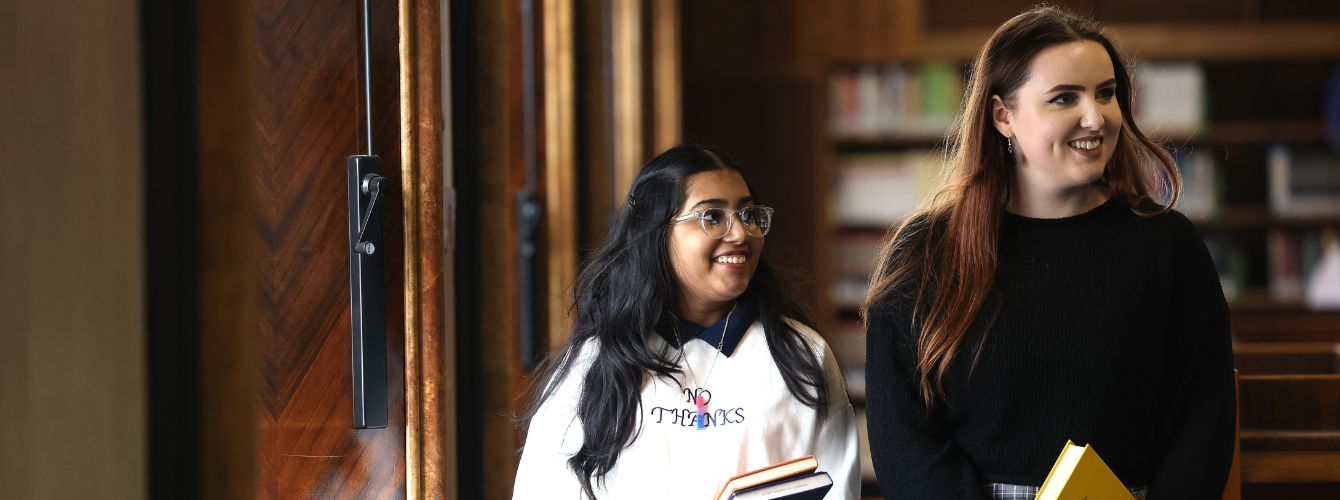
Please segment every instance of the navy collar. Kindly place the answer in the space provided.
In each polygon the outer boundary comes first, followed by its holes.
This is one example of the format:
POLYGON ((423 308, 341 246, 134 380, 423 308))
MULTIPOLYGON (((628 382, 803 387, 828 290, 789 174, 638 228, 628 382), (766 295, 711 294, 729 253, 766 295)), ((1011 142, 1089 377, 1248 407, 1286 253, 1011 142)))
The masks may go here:
POLYGON ((721 353, 728 357, 732 355, 745 333, 757 318, 757 310, 752 300, 744 300, 737 305, 733 313, 729 313, 730 327, 725 333, 724 343, 722 339, 722 330, 725 326, 726 317, 709 326, 704 326, 685 320, 679 320, 679 331, 681 342, 686 344, 695 339, 702 340, 714 348, 721 342, 721 353))

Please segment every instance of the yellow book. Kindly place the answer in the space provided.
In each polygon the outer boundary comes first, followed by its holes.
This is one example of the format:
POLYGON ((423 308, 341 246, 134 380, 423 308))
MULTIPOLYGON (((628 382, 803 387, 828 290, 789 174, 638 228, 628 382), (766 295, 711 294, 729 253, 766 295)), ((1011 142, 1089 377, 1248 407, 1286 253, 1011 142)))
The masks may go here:
POLYGON ((1090 445, 1081 447, 1068 441, 1040 489, 1036 500, 1133 500, 1133 496, 1106 464, 1102 460, 1090 445))

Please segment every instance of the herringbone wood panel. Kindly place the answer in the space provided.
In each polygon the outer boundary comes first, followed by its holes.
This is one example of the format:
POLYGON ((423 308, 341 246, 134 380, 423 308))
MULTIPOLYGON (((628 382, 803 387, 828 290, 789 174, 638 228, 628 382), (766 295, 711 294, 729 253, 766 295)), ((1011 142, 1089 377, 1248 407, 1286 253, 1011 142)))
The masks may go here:
MULTIPOLYGON (((402 205, 394 195, 377 201, 383 213, 386 288, 390 425, 385 429, 357 430, 351 429, 350 327, 344 157, 364 151, 360 90, 359 2, 318 0, 258 0, 254 1, 256 109, 254 117, 261 151, 254 178, 259 323, 258 336, 260 383, 258 389, 257 498, 391 498, 405 495, 403 357, 402 205)), ((373 82, 376 152, 383 157, 384 175, 399 185, 396 3, 373 2, 373 82)))

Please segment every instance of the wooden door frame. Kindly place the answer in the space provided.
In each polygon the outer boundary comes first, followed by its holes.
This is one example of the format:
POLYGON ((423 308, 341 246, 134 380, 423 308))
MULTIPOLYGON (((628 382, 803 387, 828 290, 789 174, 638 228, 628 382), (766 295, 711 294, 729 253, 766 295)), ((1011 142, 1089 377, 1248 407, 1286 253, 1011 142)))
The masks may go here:
MULTIPOLYGON (((499 223, 475 243, 509 255, 516 243, 510 236, 514 219, 509 196, 524 145, 520 140, 518 70, 518 15, 511 6, 463 8, 433 0, 399 0, 402 193, 404 208, 406 475, 408 499, 450 497, 461 492, 458 476, 458 420, 514 408, 525 374, 514 374, 488 388, 459 385, 478 381, 458 380, 458 356, 474 356, 471 352, 458 352, 458 335, 481 335, 465 310, 458 328, 455 295, 458 277, 469 294, 470 269, 455 273, 455 199, 449 194, 458 181, 446 177, 464 157, 489 177, 473 180, 502 200, 477 207, 491 212, 499 223), (476 102, 458 102, 461 107, 480 106, 495 110, 476 126, 489 140, 464 140, 453 147, 481 148, 480 156, 456 154, 452 149, 450 82, 454 79, 499 83, 476 102), (476 35, 503 45, 486 48, 497 59, 478 75, 450 75, 448 41, 459 39, 450 32, 451 16, 475 17, 486 26, 476 35)), ((567 299, 577 270, 581 212, 577 196, 585 188, 579 175, 578 85, 578 8, 572 0, 534 0, 539 15, 537 76, 539 133, 535 138, 540 168, 539 193, 547 214, 541 244, 543 306, 542 334, 551 348, 565 341, 569 331, 567 299)), ((628 118, 627 126, 586 132, 623 146, 622 161, 611 162, 621 192, 645 157, 680 140, 678 0, 615 0, 606 5, 614 11, 598 16, 626 36, 607 42, 598 59, 624 53, 623 64, 615 64, 625 99, 608 102, 610 114, 628 118), (637 59, 645 37, 655 64, 644 67, 637 59), (645 26, 641 8, 648 8, 653 23, 645 26), (650 36, 638 33, 637 27, 650 28, 650 36)), ((514 323, 495 313, 487 329, 497 334, 481 341, 489 359, 477 368, 495 371, 514 362, 514 323)), ((513 273, 502 271, 502 284, 483 299, 495 312, 509 310, 515 290, 513 273)), ((508 478, 481 478, 487 495, 506 496, 513 470, 485 469, 508 478)), ((482 450, 485 456, 467 456, 464 460, 516 464, 513 450, 482 450)), ((490 421, 481 431, 495 437, 516 433, 490 421)))
POLYGON ((443 31, 447 29, 447 11, 435 0, 401 0, 398 7, 400 47, 401 184, 404 213, 405 383, 406 427, 405 439, 406 498, 442 498, 456 489, 455 447, 455 411, 447 405, 455 400, 454 323, 447 320, 452 316, 448 300, 455 279, 446 241, 450 217, 444 179, 446 168, 443 81, 443 31))
POLYGON ((194 296, 198 341, 199 435, 198 484, 177 484, 163 494, 162 499, 198 486, 196 494, 205 500, 255 497, 257 462, 256 386, 259 382, 257 342, 254 332, 259 316, 254 306, 257 292, 251 278, 257 256, 251 246, 255 230, 251 217, 253 205, 250 172, 238 165, 257 165, 257 134, 252 120, 257 101, 251 88, 254 75, 251 50, 255 43, 251 5, 242 1, 194 2, 194 22, 197 27, 194 71, 195 83, 195 166, 194 195, 198 197, 193 245, 198 253, 193 261, 186 261, 198 282, 198 294, 194 296))

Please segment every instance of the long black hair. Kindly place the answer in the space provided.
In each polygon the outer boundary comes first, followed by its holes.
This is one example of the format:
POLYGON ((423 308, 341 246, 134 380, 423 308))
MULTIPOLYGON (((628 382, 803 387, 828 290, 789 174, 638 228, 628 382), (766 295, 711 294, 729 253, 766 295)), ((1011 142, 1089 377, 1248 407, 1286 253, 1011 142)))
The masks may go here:
MULTIPOLYGON (((576 279, 573 307, 574 330, 566 344, 549 355, 533 383, 531 405, 523 419, 527 425, 572 369, 582 348, 593 345, 599 348, 582 380, 582 393, 576 410, 582 426, 584 443, 568 463, 589 497, 595 498, 593 480, 600 483, 614 466, 623 449, 634 442, 643 386, 652 376, 670 378, 681 372, 676 361, 648 348, 647 335, 652 332, 672 336, 673 305, 677 283, 669 254, 670 220, 685 202, 688 179, 697 173, 728 169, 744 174, 739 164, 716 148, 680 144, 647 162, 634 180, 624 207, 618 212, 602 244, 583 265, 576 279)), ((803 309, 789 298, 776 271, 762 257, 741 299, 754 300, 769 348, 790 393, 808 407, 816 408, 820 421, 826 416, 829 396, 820 361, 803 335, 782 319, 788 318, 814 328, 803 309)))

